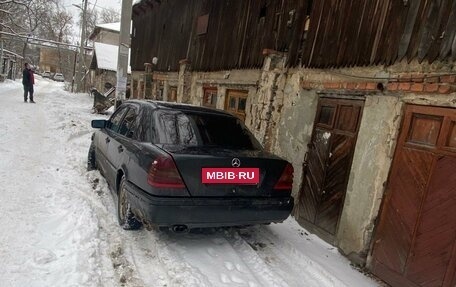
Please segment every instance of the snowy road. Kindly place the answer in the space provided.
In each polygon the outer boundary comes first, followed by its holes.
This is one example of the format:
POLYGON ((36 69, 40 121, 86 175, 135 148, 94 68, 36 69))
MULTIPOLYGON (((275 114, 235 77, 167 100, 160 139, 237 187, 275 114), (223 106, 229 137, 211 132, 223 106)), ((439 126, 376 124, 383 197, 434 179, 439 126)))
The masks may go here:
POLYGON ((98 172, 85 172, 86 157, 91 135, 90 120, 101 117, 90 114, 92 99, 85 94, 74 95, 63 91, 63 84, 37 78, 35 100, 37 104, 23 103, 21 84, 12 82, 0 83, 0 159, 0 221, 2 228, 0 235, 0 286, 40 287, 47 286, 279 286, 378 286, 378 284, 352 268, 347 260, 339 254, 337 250, 309 234, 291 219, 282 224, 241 229, 211 230, 183 235, 154 231, 125 231, 119 228, 116 220, 114 203, 106 183, 98 172))

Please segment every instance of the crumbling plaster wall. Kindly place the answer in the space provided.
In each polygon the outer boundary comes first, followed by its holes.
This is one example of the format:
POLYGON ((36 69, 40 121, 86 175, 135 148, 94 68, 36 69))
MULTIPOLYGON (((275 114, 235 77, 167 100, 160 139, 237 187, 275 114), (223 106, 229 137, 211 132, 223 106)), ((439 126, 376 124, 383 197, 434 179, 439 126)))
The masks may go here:
POLYGON ((306 89, 302 85, 303 81, 310 81, 315 83, 353 81, 362 81, 365 76, 367 81, 386 83, 387 78, 396 76, 400 73, 421 73, 454 72, 454 67, 450 64, 437 63, 432 65, 405 62, 389 67, 378 66, 370 67, 318 70, 320 69, 284 69, 286 59, 277 55, 268 55, 261 70, 238 70, 214 72, 190 72, 187 62, 181 69, 178 79, 178 102, 184 102, 202 106, 204 87, 217 87, 217 109, 224 109, 226 93, 230 89, 249 90, 249 95, 246 110, 246 124, 262 144, 269 150, 293 163, 295 174, 293 195, 297 198, 302 180, 302 166, 310 141, 319 97, 341 94, 345 97, 354 97, 365 100, 365 104, 348 184, 347 192, 336 239, 337 246, 355 262, 363 263, 369 251, 375 223, 383 197, 395 149, 396 141, 402 118, 403 107, 405 103, 456 107, 456 95, 418 94, 400 92, 376 91, 360 92, 356 94, 342 90, 327 92, 322 85, 306 89), (184 85, 188 92, 184 96, 184 85))
POLYGON ((382 95, 370 95, 365 97, 365 103, 348 184, 344 207, 341 217, 337 237, 338 247, 354 261, 360 263, 364 260, 367 254, 375 222, 382 199, 385 185, 387 180, 397 138, 398 129, 401 121, 402 103, 398 97, 382 95))
POLYGON ((300 80, 304 75, 298 71, 291 71, 284 80, 283 89, 283 95, 282 106, 277 109, 276 113, 273 117, 277 124, 273 136, 270 138, 274 140, 272 151, 277 154, 285 158, 292 163, 295 171, 294 175, 293 194, 296 199, 302 179, 302 168, 305 155, 308 149, 307 145, 310 141, 313 128, 313 124, 318 102, 318 94, 314 91, 307 91, 300 88, 300 80))

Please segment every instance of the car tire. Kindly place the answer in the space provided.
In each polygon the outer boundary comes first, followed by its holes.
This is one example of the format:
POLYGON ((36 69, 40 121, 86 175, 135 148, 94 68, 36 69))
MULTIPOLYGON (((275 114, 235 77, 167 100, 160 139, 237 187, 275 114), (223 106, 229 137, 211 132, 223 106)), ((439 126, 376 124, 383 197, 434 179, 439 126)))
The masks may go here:
POLYGON ((97 168, 96 162, 95 147, 93 143, 94 142, 92 142, 89 149, 88 156, 87 167, 87 171, 89 171, 96 170, 97 168))
POLYGON ((138 221, 132 212, 130 208, 130 203, 128 202, 127 193, 125 186, 126 181, 125 176, 123 176, 119 185, 117 212, 119 225, 125 230, 135 230, 140 229, 142 225, 140 221, 138 221))

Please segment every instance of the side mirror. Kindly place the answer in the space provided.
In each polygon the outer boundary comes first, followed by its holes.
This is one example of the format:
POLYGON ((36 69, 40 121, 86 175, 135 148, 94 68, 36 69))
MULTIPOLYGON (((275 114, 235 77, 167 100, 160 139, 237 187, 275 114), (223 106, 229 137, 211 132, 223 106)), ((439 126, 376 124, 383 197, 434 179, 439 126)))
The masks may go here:
POLYGON ((106 125, 107 121, 105 120, 92 120, 91 124, 92 128, 99 128, 101 129, 106 127, 106 125))

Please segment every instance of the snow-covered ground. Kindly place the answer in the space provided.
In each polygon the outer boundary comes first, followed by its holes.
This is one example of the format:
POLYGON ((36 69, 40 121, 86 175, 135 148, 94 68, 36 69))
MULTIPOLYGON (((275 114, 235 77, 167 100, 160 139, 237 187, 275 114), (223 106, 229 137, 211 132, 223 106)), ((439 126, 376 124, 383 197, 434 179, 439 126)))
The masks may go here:
POLYGON ((333 247, 323 242, 300 227, 291 218, 282 224, 236 229, 210 230, 180 235, 164 232, 143 230, 137 231, 123 231, 117 224, 113 199, 105 181, 98 172, 86 172, 86 158, 92 132, 90 120, 101 117, 90 113, 93 98, 83 94, 71 94, 63 91, 63 84, 38 77, 35 98, 36 104, 23 103, 22 88, 19 82, 0 83, 0 224, 0 286, 40 287, 45 286, 247 286, 379 286, 376 282, 352 268, 347 260, 333 247))

